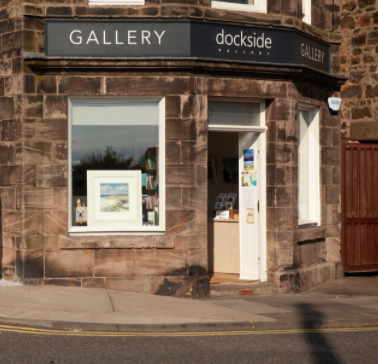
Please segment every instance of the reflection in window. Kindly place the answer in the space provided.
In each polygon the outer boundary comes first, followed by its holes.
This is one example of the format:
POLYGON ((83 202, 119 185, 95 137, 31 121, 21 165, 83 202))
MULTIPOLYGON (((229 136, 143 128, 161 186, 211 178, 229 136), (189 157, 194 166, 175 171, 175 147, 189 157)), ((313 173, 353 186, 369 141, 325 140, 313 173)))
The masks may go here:
POLYGON ((313 224, 320 225, 320 215, 319 172, 319 117, 318 109, 308 107, 299 110, 299 135, 298 158, 299 175, 298 184, 298 215, 299 225, 313 224))
MULTIPOLYGON (((158 102, 128 101, 97 101, 72 101, 71 117, 72 123, 71 137, 72 183, 72 226, 87 226, 86 214, 84 207, 88 206, 87 183, 87 172, 99 170, 104 171, 141 171, 142 176, 141 191, 142 197, 139 202, 142 206, 142 217, 143 225, 159 225, 159 121, 158 102)), ((114 201, 114 206, 108 206, 106 211, 117 212, 124 211, 127 204, 129 191, 113 191, 101 192, 101 198, 114 201)), ((115 187, 119 187, 117 183, 113 183, 115 187)))

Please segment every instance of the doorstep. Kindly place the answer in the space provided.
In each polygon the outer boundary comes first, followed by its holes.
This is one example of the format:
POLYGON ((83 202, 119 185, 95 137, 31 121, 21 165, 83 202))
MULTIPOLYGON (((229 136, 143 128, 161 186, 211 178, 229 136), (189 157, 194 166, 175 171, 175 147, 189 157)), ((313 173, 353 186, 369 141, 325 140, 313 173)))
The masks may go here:
POLYGON ((269 283, 256 282, 252 283, 247 281, 248 282, 233 283, 228 283, 210 284, 210 297, 232 297, 264 295, 272 295, 277 293, 277 288, 275 284, 269 283))

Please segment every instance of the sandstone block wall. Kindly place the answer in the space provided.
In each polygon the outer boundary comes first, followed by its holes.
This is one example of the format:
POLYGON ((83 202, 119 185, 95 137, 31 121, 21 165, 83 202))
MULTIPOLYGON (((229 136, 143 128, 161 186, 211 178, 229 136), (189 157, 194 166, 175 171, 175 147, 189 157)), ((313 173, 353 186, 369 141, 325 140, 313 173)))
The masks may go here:
POLYGON ((44 53, 44 18, 162 18, 166 17, 203 19, 264 26, 284 26, 297 28, 332 44, 332 71, 337 72, 341 64, 338 54, 339 34, 337 30, 337 4, 326 7, 336 12, 310 27, 298 19, 297 8, 283 2, 269 2, 269 15, 211 9, 209 0, 201 0, 192 4, 147 0, 145 7, 88 7, 85 1, 38 1, 27 3, 16 1, 2 1, 0 11, 0 120, 1 126, 0 155, 0 192, 2 215, 1 267, 4 278, 20 280, 28 284, 54 284, 117 289, 158 294, 196 297, 208 294, 207 263, 207 105, 209 97, 244 97, 265 99, 267 108, 267 228, 269 281, 278 283, 281 293, 302 289, 337 276, 339 259, 340 187, 339 118, 329 116, 325 101, 328 96, 334 95, 335 87, 316 79, 287 75, 288 69, 281 69, 274 77, 241 67, 234 75, 228 65, 206 65, 208 71, 193 72, 196 66, 184 66, 176 62, 163 62, 152 65, 147 62, 132 62, 115 65, 111 62, 51 63, 30 69, 22 57, 22 52, 44 53), (165 96, 166 102, 166 234, 149 237, 139 236, 67 236, 67 175, 67 140, 68 124, 67 105, 69 96, 165 96), (298 102, 305 102, 320 108, 321 142, 322 228, 315 231, 298 232, 298 102))
POLYGON ((357 6, 355 1, 348 1, 342 0, 342 43, 340 51, 341 57, 341 73, 349 78, 348 82, 342 87, 342 104, 341 108, 342 124, 342 135, 346 137, 350 137, 354 139, 363 139, 368 138, 378 140, 378 76, 377 72, 378 52, 378 33, 377 29, 378 21, 378 2, 374 0, 360 1, 357 6))

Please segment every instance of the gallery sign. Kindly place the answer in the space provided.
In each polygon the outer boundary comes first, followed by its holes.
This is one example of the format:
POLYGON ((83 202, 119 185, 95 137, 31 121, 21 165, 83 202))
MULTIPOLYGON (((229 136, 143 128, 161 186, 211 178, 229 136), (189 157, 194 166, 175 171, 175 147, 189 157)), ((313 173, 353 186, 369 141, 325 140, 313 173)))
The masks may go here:
POLYGON ((262 63, 304 65, 326 72, 330 71, 330 45, 292 29, 280 28, 266 28, 197 21, 163 20, 63 20, 45 20, 45 56, 58 57, 131 58, 188 58, 233 61, 258 62, 262 63))

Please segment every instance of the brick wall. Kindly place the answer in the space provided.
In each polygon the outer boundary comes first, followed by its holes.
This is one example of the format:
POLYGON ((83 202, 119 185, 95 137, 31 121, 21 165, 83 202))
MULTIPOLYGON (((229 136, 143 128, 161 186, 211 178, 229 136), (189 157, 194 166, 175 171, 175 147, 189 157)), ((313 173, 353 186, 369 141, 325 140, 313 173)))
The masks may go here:
POLYGON ((341 66, 341 71, 345 76, 349 77, 349 81, 342 87, 342 103, 341 107, 342 119, 342 135, 346 137, 351 137, 357 139, 369 138, 378 139, 378 124, 377 120, 378 102, 378 78, 377 71, 378 33, 377 29, 378 21, 378 4, 376 0, 367 0, 365 1, 360 1, 356 7, 356 1, 342 1, 342 27, 341 66))

